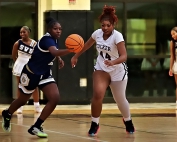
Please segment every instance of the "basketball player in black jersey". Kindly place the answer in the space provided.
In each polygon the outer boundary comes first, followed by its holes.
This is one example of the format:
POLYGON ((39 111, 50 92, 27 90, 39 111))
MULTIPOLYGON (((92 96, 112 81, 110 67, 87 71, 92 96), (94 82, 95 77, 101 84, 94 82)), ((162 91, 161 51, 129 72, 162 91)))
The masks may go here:
POLYGON ((31 96, 35 89, 37 87, 42 90, 46 97, 48 101, 36 122, 32 125, 28 131, 31 135, 35 135, 41 138, 45 138, 49 136, 43 131, 42 124, 48 117, 53 111, 58 103, 60 95, 59 92, 57 85, 52 75, 51 66, 52 68, 53 61, 57 58, 59 59, 60 67, 59 65, 60 68, 64 66, 63 62, 59 56, 63 56, 68 54, 75 51, 73 51, 66 49, 59 49, 58 42, 58 37, 59 39, 62 32, 62 28, 58 21, 57 21, 52 18, 48 18, 47 20, 46 18, 47 27, 47 31, 48 31, 37 43, 35 47, 31 57, 27 64, 24 67, 20 76, 20 81, 19 86, 21 94, 20 95, 16 100, 14 100, 8 109, 2 111, 2 127, 5 132, 10 132, 11 130, 11 124, 10 122, 12 114, 20 107, 26 103, 31 96))

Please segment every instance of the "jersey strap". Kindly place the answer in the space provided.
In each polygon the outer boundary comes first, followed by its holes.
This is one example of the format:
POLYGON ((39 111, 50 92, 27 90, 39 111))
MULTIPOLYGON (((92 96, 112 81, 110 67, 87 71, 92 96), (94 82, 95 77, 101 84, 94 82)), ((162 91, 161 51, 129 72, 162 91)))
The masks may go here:
POLYGON ((30 46, 34 48, 36 44, 36 41, 34 40, 32 40, 30 46))

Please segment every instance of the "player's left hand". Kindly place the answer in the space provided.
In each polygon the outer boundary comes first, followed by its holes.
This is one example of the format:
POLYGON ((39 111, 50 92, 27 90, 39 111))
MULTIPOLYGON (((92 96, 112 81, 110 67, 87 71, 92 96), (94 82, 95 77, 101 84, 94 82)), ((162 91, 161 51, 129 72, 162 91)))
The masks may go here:
POLYGON ((58 63, 59 69, 63 68, 64 66, 64 61, 60 58, 58 58, 58 63))
POLYGON ((73 69, 76 65, 78 60, 74 55, 71 59, 71 65, 73 69))
POLYGON ((169 76, 173 76, 173 72, 170 68, 169 72, 169 76))
POLYGON ((104 63, 107 67, 112 66, 114 65, 113 61, 109 60, 105 60, 104 63))

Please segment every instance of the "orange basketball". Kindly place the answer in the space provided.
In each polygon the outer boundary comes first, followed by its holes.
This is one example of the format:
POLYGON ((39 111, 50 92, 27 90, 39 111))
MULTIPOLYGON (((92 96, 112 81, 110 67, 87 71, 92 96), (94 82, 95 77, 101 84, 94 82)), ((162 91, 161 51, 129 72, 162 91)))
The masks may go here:
POLYGON ((72 34, 68 36, 65 41, 65 46, 72 52, 77 53, 81 51, 84 46, 84 41, 82 37, 80 35, 76 34, 72 34))

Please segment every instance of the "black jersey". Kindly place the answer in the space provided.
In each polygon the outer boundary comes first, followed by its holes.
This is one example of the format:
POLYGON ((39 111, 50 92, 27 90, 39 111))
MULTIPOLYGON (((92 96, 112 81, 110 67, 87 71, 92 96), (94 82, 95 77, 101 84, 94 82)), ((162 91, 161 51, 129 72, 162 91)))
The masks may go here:
POLYGON ((35 46, 34 51, 30 60, 29 60, 28 64, 27 64, 29 68, 34 74, 43 75, 51 69, 51 65, 53 65, 53 61, 55 60, 55 56, 54 56, 49 52, 48 48, 52 46, 55 46, 58 50, 58 47, 57 40, 51 37, 52 36, 48 33, 46 33, 37 43, 36 48, 35 46))

